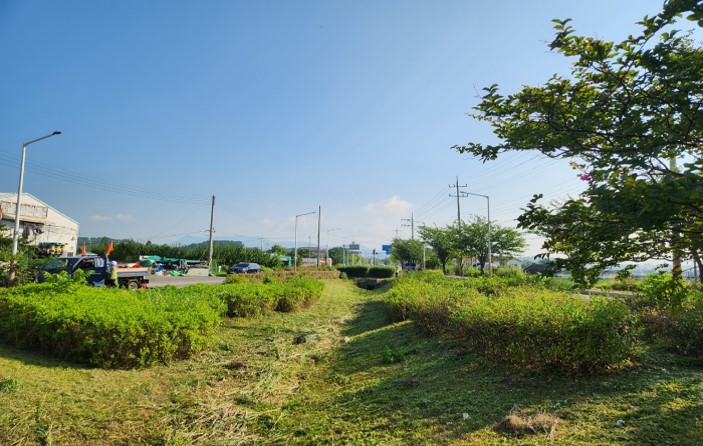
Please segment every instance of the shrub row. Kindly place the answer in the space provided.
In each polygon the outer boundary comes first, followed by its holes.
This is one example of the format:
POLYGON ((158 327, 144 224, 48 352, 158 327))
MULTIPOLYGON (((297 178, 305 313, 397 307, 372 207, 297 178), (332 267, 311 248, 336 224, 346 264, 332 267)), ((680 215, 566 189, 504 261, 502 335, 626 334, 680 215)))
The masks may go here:
POLYGON ((18 347, 45 350, 60 358, 100 367, 115 368, 140 367, 187 357, 205 348, 211 341, 225 307, 219 299, 204 298, 196 293, 166 293, 153 290, 141 290, 137 292, 116 289, 92 288, 70 283, 46 283, 9 289, 0 293, 0 339, 18 347))
POLYGON ((324 284, 309 277, 296 276, 274 283, 251 283, 220 285, 193 285, 182 288, 167 287, 135 291, 87 287, 79 283, 67 281, 55 283, 35 284, 0 291, 0 341, 22 348, 43 350, 63 359, 106 368, 135 368, 186 358, 210 345, 222 315, 245 317, 256 316, 272 311, 294 311, 310 304, 320 297, 324 284))
POLYGON ((474 286, 479 282, 465 281, 453 281, 431 276, 407 275, 397 281, 389 293, 388 310, 395 319, 411 319, 430 334, 449 336, 457 339, 493 362, 540 370, 552 369, 592 371, 605 368, 626 358, 631 353, 632 343, 629 330, 629 309, 619 301, 607 298, 586 298, 573 294, 552 291, 535 285, 508 286, 500 285, 500 279, 478 283, 484 288, 474 286))
POLYGON ((340 279, 340 272, 336 270, 318 269, 302 269, 297 271, 289 270, 282 270, 270 271, 252 274, 232 274, 227 276, 226 283, 262 282, 284 282, 299 277, 306 277, 318 280, 340 279))
POLYGON ((297 275, 286 276, 284 280, 275 278, 267 279, 263 282, 250 281, 256 275, 237 275, 229 277, 235 277, 244 282, 234 282, 217 286, 199 285, 193 285, 184 288, 204 295, 206 294, 225 303, 227 309, 226 314, 231 317, 254 317, 263 315, 273 311, 291 312, 310 305, 320 297, 324 287, 323 283, 309 277, 297 275))
POLYGON ((376 278, 390 278, 395 276, 396 268, 391 266, 378 266, 356 265, 344 265, 336 267, 340 272, 345 273, 348 278, 363 278, 367 277, 376 278))

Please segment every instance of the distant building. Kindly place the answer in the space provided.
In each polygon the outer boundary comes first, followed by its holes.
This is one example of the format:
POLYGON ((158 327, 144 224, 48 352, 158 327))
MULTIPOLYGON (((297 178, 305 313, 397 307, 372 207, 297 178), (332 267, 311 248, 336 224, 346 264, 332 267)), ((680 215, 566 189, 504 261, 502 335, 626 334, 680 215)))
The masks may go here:
MULTIPOLYGON (((56 254, 75 255, 77 251, 77 244, 79 224, 74 220, 30 194, 23 192, 21 201, 19 235, 43 250, 56 254)), ((17 193, 0 193, 0 224, 9 227, 10 231, 14 230, 17 193)))

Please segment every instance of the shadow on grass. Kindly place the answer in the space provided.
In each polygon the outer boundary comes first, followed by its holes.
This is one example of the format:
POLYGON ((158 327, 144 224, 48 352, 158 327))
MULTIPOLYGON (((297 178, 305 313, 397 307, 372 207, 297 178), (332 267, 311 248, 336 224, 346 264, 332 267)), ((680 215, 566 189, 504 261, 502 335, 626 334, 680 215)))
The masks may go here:
POLYGON ((4 358, 20 362, 26 365, 53 368, 57 367, 75 369, 89 369, 94 368, 87 365, 78 363, 65 361, 55 357, 50 354, 35 350, 27 350, 21 349, 4 344, 0 344, 0 358, 4 358))
MULTIPOLYGON (((543 375, 491 366, 456 342, 427 337, 411 322, 389 324, 381 301, 373 300, 360 305, 358 315, 343 331, 353 338, 341 347, 327 379, 338 386, 338 391, 304 403, 303 416, 294 420, 307 426, 305 433, 293 430, 303 443, 314 438, 332 439, 339 442, 368 442, 376 444, 446 444, 458 441, 492 444, 503 436, 490 430, 515 408, 526 414, 549 412, 564 420, 556 434, 581 444, 703 444, 703 430, 699 427, 703 416, 703 373, 699 368, 670 366, 661 368, 661 357, 646 358, 642 365, 598 375, 543 375)), ((502 440, 520 442, 519 438, 508 436, 502 440)), ((279 428, 286 429, 284 421, 279 428)))
POLYGON ((390 320, 387 315, 385 309, 385 302, 378 300, 370 300, 358 304, 355 310, 357 314, 355 318, 347 322, 342 330, 342 335, 351 337, 359 335, 367 332, 376 330, 389 324, 390 320))

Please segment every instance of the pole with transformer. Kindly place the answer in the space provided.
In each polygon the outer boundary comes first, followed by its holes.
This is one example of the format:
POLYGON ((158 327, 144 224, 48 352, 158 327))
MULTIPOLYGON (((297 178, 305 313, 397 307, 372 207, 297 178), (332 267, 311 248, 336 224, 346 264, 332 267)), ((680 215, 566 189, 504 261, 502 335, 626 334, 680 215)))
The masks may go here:
POLYGON ((211 213, 209 235, 209 251, 208 260, 209 276, 212 276, 213 271, 212 270, 213 253, 214 231, 214 215, 215 199, 215 195, 212 196, 211 213))

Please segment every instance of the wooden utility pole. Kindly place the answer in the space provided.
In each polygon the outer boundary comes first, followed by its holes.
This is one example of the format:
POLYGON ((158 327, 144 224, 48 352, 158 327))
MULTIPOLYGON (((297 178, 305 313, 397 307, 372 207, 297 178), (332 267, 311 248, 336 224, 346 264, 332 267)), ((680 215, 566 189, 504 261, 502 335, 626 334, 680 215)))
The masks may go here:
POLYGON ((461 223, 460 210, 460 198, 462 197, 462 193, 459 188, 464 188, 469 187, 465 184, 460 186, 458 182, 458 177, 457 175, 455 185, 449 185, 450 188, 456 188, 456 195, 453 195, 449 194, 450 197, 456 197, 457 201, 457 222, 460 226, 461 223))
POLYGON ((415 240, 414 239, 414 213, 411 213, 411 218, 409 219, 400 219, 403 221, 408 221, 411 223, 408 225, 403 224, 402 226, 405 227, 411 227, 411 239, 415 240))
POLYGON ((207 275, 212 275, 213 271, 212 270, 213 250, 214 228, 214 213, 215 201, 215 197, 213 194, 212 198, 211 213, 210 225, 209 236, 209 253, 208 262, 209 274, 207 275))
POLYGON ((317 239, 317 246, 316 265, 319 269, 320 263, 320 246, 321 214, 321 205, 319 205, 318 208, 318 218, 317 239))

